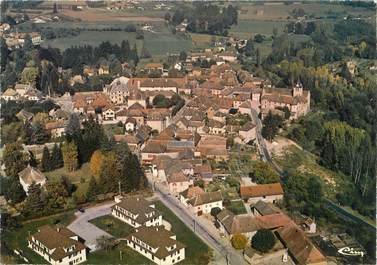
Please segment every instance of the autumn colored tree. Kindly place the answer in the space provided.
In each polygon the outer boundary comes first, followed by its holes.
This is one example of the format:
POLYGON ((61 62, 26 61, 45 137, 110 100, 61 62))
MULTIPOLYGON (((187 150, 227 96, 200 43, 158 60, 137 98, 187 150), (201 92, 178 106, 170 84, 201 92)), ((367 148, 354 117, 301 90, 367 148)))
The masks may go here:
POLYGON ((98 188, 97 186, 96 179, 92 176, 89 182, 88 188, 86 193, 86 197, 88 201, 90 201, 94 200, 96 195, 97 195, 98 188))
POLYGON ((93 177, 99 178, 103 164, 104 160, 104 156, 100 150, 96 150, 93 154, 90 160, 90 170, 93 177))
POLYGON ((246 246, 248 241, 246 237, 247 236, 245 236, 241 234, 234 234, 231 239, 231 243, 234 248, 238 250, 240 249, 244 249, 246 246))
POLYGON ((119 178, 119 173, 116 153, 112 151, 105 153, 103 163, 101 168, 100 173, 98 184, 98 188, 100 192, 105 193, 112 192, 116 192, 117 190, 119 178))
POLYGON ((77 146, 72 142, 65 142, 62 146, 62 150, 64 165, 68 171, 73 171, 77 169, 78 165, 78 157, 77 146))

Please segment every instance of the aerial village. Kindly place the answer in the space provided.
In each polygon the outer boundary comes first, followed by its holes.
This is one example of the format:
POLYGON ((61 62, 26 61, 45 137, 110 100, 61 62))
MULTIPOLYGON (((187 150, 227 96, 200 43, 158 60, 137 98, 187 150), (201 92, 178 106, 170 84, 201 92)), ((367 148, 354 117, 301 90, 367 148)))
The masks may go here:
MULTIPOLYGON (((15 149, 2 151, 2 172, 10 172, 5 155, 10 153, 20 161, 26 156, 26 162, 15 168, 12 173, 25 196, 18 204, 1 195, 1 205, 15 216, 25 211, 25 216, 37 216, 42 220, 45 213, 40 201, 47 200, 54 210, 62 207, 74 217, 67 222, 60 217, 49 223, 40 222, 33 229, 27 228, 17 235, 20 244, 9 247, 21 261, 56 264, 102 263, 111 262, 139 264, 157 264, 161 265, 182 264, 286 264, 313 265, 336 264, 324 254, 314 237, 319 235, 316 219, 302 214, 293 214, 285 209, 283 202, 287 195, 280 179, 280 168, 272 161, 270 152, 271 140, 262 136, 262 122, 271 115, 279 116, 286 125, 310 113, 311 94, 299 80, 292 86, 277 87, 269 80, 242 69, 237 49, 246 45, 247 40, 229 37, 209 48, 175 55, 175 62, 170 65, 153 58, 136 66, 122 60, 117 72, 107 63, 83 65, 80 71, 59 67, 57 73, 60 84, 63 79, 72 87, 85 87, 92 78, 106 77, 108 81, 93 89, 55 93, 49 89, 42 91, 36 88, 36 83, 19 80, 2 91, 0 98, 8 107, 23 101, 15 116, 22 125, 13 131, 31 129, 29 145, 24 143, 15 149), (256 170, 244 171, 239 166, 249 160, 261 167, 266 176, 260 176, 256 170), (48 111, 34 112, 26 108, 32 106, 52 106, 48 111), (86 158, 79 162, 87 144, 95 146, 86 158), (54 190, 51 180, 57 181, 66 188, 54 190), (105 135, 106 141, 100 144, 96 133, 105 135), (91 178, 83 178, 84 170, 90 171, 91 178), (77 190, 73 197, 71 188, 70 180, 77 190), (80 149, 77 131, 84 143, 80 149), (76 195, 84 186, 85 196, 76 195), (60 196, 53 202, 51 192, 60 196), (65 176, 58 180, 52 172, 65 176), (23 208, 34 207, 31 213, 23 208), (118 177, 118 171, 126 177, 118 177)), ((40 34, 6 33, 9 29, 3 25, 3 34, 9 49, 18 49, 31 40, 27 45, 38 46, 42 41, 40 34)), ((344 233, 325 239, 338 249, 354 244, 356 250, 361 248, 344 233)), ((188 24, 184 21, 176 27, 176 31, 185 31, 188 24)), ((43 58, 40 65, 50 64, 43 58)), ((107 9, 118 8, 115 4, 107 9)), ((57 211, 52 216, 62 214, 57 211)))

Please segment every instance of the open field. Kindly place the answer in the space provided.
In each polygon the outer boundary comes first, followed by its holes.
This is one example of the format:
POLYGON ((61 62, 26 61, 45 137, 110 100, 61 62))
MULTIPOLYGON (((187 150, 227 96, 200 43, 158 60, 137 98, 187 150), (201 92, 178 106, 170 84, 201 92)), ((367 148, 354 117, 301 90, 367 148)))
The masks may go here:
POLYGON ((144 44, 145 46, 152 56, 166 56, 167 53, 178 53, 181 51, 189 51, 192 47, 192 41, 186 35, 180 34, 173 34, 169 28, 163 23, 156 23, 152 24, 152 31, 143 31, 144 39, 137 39, 137 33, 133 32, 115 31, 99 31, 99 30, 113 27, 114 28, 124 28, 131 23, 107 22, 100 22, 100 24, 88 22, 82 24, 77 22, 64 22, 60 23, 49 23, 43 24, 43 27, 62 28, 80 28, 81 32, 76 36, 72 36, 43 41, 42 46, 47 47, 49 46, 58 48, 63 50, 72 46, 88 45, 97 46, 102 42, 107 41, 120 44, 124 40, 128 40, 132 47, 135 43, 140 53, 144 44), (98 31, 86 30, 94 28, 98 29, 98 31))
POLYGON ((246 20, 239 20, 237 25, 233 26, 232 27, 230 31, 229 35, 247 39, 257 34, 272 35, 273 29, 276 28, 280 34, 281 33, 282 33, 284 29, 287 22, 272 21, 246 20))
POLYGON ((236 4, 240 8, 239 19, 242 20, 287 20, 287 17, 291 17, 291 11, 296 8, 300 8, 304 9, 306 14, 313 14, 316 16, 326 16, 329 11, 341 14, 342 15, 350 14, 357 15, 362 15, 363 17, 372 16, 373 14, 373 10, 368 10, 361 8, 355 8, 334 3, 321 2, 321 4, 316 3, 314 2, 300 3, 296 3, 291 5, 287 5, 282 2, 259 4, 246 3, 246 2, 236 4))
POLYGON ((67 176, 72 183, 75 184, 79 184, 82 180, 89 181, 89 180, 91 176, 89 163, 85 163, 77 170, 72 172, 68 172, 64 167, 48 172, 43 173, 48 177, 49 180, 57 180, 62 176, 67 176))
POLYGON ((132 265, 147 264, 154 264, 154 263, 137 252, 128 247, 124 241, 121 241, 116 247, 109 251, 103 250, 98 250, 89 254, 87 257, 87 261, 83 264, 128 264, 132 265))
POLYGON ((151 12, 145 13, 147 12, 135 12, 113 11, 109 11, 105 9, 86 9, 82 11, 76 11, 65 9, 67 10, 63 10, 62 14, 66 16, 74 18, 81 19, 81 21, 91 21, 89 22, 98 21, 115 21, 122 22, 133 21, 150 22, 154 22, 163 21, 162 17, 164 13, 151 12))
POLYGON ((298 170, 299 172, 311 174, 321 177, 323 181, 330 185, 326 185, 326 193, 330 198, 334 195, 337 188, 340 184, 341 177, 336 173, 323 167, 318 164, 314 155, 301 149, 294 145, 288 145, 283 147, 281 152, 278 156, 273 154, 273 160, 285 171, 289 173, 298 170))
POLYGON ((70 211, 63 214, 57 215, 51 218, 46 218, 41 220, 29 222, 30 223, 24 223, 20 229, 19 227, 16 231, 3 230, 2 235, 2 242, 5 242, 7 247, 11 250, 17 249, 22 251, 23 255, 28 259, 31 264, 46 264, 46 261, 27 247, 27 237, 31 234, 37 232, 38 227, 49 224, 51 225, 56 224, 63 225, 67 225, 72 219, 73 215, 73 211, 70 211))

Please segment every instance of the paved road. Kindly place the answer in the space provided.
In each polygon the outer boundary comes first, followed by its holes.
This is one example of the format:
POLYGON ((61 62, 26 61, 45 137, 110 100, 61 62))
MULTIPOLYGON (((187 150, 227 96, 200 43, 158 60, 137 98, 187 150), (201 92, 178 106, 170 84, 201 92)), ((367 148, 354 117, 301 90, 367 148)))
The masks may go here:
POLYGON ((251 109, 252 119, 253 121, 256 125, 256 134, 257 136, 256 141, 261 157, 262 160, 269 163, 273 166, 280 176, 284 175, 283 174, 283 170, 273 161, 271 156, 268 150, 265 140, 262 135, 262 123, 258 116, 258 114, 256 110, 252 108, 251 109))
POLYGON ((170 209, 175 213, 178 218, 182 221, 193 231, 216 252, 214 257, 218 257, 221 260, 216 260, 216 264, 227 264, 228 259, 228 264, 235 265, 239 265, 246 264, 246 262, 241 254, 236 251, 228 244, 220 241, 222 241, 216 228, 211 224, 204 222, 198 217, 194 215, 186 208, 180 203, 178 199, 171 195, 169 193, 164 185, 158 183, 154 183, 155 191, 160 200, 170 209))
POLYGON ((86 209, 84 213, 78 212, 74 214, 78 217, 67 227, 71 230, 77 234, 85 240, 85 244, 92 250, 96 250, 96 240, 98 237, 105 236, 112 237, 111 235, 100 229, 89 222, 91 220, 101 216, 107 215, 111 213, 110 207, 116 203, 114 201, 109 203, 93 207, 86 209))

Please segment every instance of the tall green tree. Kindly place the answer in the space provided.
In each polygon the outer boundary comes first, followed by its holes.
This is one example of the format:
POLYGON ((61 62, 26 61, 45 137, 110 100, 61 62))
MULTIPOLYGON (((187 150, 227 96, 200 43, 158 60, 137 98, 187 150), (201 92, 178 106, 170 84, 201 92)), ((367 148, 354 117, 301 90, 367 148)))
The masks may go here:
POLYGON ((283 124, 283 120, 281 116, 280 115, 272 114, 270 111, 265 118, 263 120, 262 136, 270 141, 272 141, 278 132, 279 128, 281 128, 283 124))
POLYGON ((42 195, 42 189, 40 185, 41 184, 37 184, 33 183, 29 186, 28 191, 28 196, 26 200, 25 201, 24 211, 26 215, 31 215, 42 212, 45 210, 45 200, 43 200, 42 195))
POLYGON ((59 144, 59 147, 55 142, 53 149, 51 153, 51 164, 53 167, 53 169, 55 169, 63 167, 64 165, 63 157, 62 152, 59 144))
POLYGON ((28 161, 27 157, 23 151, 22 145, 20 143, 16 142, 17 143, 11 143, 6 145, 3 155, 3 159, 5 167, 5 173, 7 177, 10 177, 18 180, 18 173, 24 169, 27 165, 27 161, 28 161))
POLYGON ((256 249, 256 250, 264 253, 267 252, 272 249, 275 244, 276 240, 275 236, 274 235, 270 230, 264 229, 260 229, 262 230, 258 230, 256 234, 253 236, 251 244, 254 249, 256 249))
POLYGON ((69 171, 74 171, 77 169, 78 165, 78 156, 77 147, 74 142, 65 142, 62 146, 62 152, 64 164, 65 168, 69 171))
POLYGON ((53 167, 52 161, 49 150, 46 146, 43 149, 42 157, 41 162, 41 170, 45 172, 50 171, 53 167))
POLYGON ((83 163, 89 161, 94 151, 100 148, 101 144, 104 140, 105 135, 102 126, 96 121, 94 119, 91 115, 88 120, 84 122, 83 121, 82 139, 83 143, 83 147, 81 151, 82 159, 83 163))

